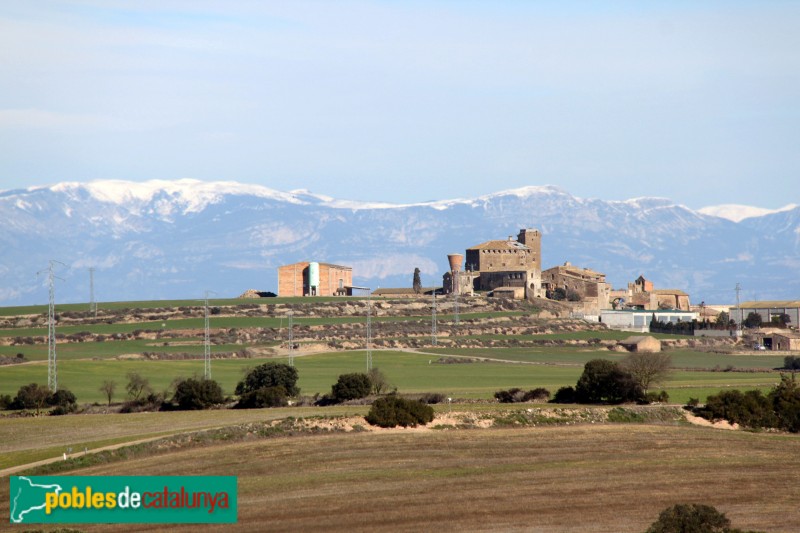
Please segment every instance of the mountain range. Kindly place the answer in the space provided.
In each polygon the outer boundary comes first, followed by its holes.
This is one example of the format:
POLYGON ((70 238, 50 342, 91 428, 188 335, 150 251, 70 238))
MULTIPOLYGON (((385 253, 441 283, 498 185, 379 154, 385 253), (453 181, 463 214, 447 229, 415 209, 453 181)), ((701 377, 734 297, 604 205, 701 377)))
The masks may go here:
POLYGON ((89 302, 89 267, 93 267, 96 300, 111 301, 202 297, 207 289, 220 297, 234 297, 248 289, 277 292, 277 266, 300 261, 318 261, 353 266, 353 284, 371 287, 411 287, 414 268, 421 268, 423 285, 439 285, 447 266, 446 255, 486 241, 516 235, 520 228, 539 228, 542 232, 542 264, 545 269, 565 262, 603 272, 616 289, 643 275, 658 287, 688 291, 693 303, 735 303, 734 287, 740 282, 742 300, 800 299, 800 206, 792 205, 773 211, 743 206, 713 206, 696 211, 662 198, 642 198, 618 201, 579 198, 555 186, 531 186, 480 197, 413 204, 367 203, 336 199, 301 190, 287 192, 233 182, 204 182, 186 179, 174 181, 125 182, 121 181, 67 182, 49 186, 0 192, 0 216, 4 222, 0 231, 0 305, 42 304, 48 300, 46 271, 50 260, 55 260, 57 302, 89 302))

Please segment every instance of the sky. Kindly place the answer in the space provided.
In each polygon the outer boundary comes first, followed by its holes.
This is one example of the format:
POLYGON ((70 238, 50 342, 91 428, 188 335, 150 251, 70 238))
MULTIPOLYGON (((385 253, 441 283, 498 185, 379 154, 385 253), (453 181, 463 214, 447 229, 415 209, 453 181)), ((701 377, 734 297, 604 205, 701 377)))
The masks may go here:
POLYGON ((0 191, 67 181, 176 179, 231 180, 284 190, 304 189, 341 199, 403 203, 472 197, 529 185, 556 185, 579 197, 618 200, 644 196, 666 197, 693 208, 732 203, 772 209, 800 201, 800 53, 800 3, 771 1, 574 2, 570 1, 237 1, 54 1, 4 0, 0 5, 0 191))

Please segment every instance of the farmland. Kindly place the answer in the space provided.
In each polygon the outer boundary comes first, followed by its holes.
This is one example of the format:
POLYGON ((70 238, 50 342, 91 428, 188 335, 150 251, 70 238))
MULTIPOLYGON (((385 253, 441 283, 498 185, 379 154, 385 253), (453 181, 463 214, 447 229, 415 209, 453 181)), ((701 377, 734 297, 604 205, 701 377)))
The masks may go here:
MULTIPOLYGON (((428 529, 586 531, 582 517, 591 516, 594 531, 643 531, 666 506, 686 500, 716 505, 739 527, 783 532, 800 528, 800 514, 789 504, 800 492, 781 472, 796 466, 800 442, 794 436, 721 431, 689 426, 679 420, 654 423, 592 425, 587 420, 575 425, 459 430, 439 421, 440 429, 310 434, 226 442, 133 455, 126 459, 69 468, 74 475, 153 473, 239 476, 239 530, 260 530, 269 522, 274 530, 428 529)), ((267 361, 294 362, 303 397, 327 394, 340 374, 366 371, 366 307, 373 304, 371 362, 388 377, 391 387, 408 394, 434 392, 453 398, 453 404, 435 406, 440 417, 454 410, 502 417, 511 407, 488 402, 496 391, 513 387, 556 389, 575 384, 587 361, 598 358, 620 361, 627 355, 612 348, 629 334, 557 316, 557 309, 544 318, 532 305, 479 300, 463 302, 458 321, 445 301, 440 304, 437 338, 433 343, 429 302, 366 301, 355 299, 271 299, 261 306, 234 300, 215 300, 210 323, 213 377, 230 397, 246 369, 267 361), (292 313, 292 345, 288 344, 288 312, 292 313)), ((77 305, 59 308, 58 381, 94 413, 101 413, 107 400, 98 385, 106 379, 117 382, 114 403, 124 401, 126 375, 133 371, 148 379, 154 390, 169 395, 175 378, 203 375, 203 308, 195 301, 102 304, 97 319, 77 305)), ((177 413, 104 414, 6 419, 0 425, 0 469, 60 456, 68 447, 75 453, 150 439, 170 439, 183 434, 283 420, 364 416, 366 405, 177 413)), ((779 380, 782 356, 750 352, 729 343, 715 344, 659 334, 672 358, 672 371, 662 386, 676 405, 730 388, 767 390, 779 380)), ((15 363, 0 366, 0 394, 14 395, 22 384, 47 382, 46 308, 0 309, 0 356, 15 363)), ((0 500, 7 510, 7 484, 0 484, 0 500)), ((527 418, 544 408, 531 404, 527 418)))

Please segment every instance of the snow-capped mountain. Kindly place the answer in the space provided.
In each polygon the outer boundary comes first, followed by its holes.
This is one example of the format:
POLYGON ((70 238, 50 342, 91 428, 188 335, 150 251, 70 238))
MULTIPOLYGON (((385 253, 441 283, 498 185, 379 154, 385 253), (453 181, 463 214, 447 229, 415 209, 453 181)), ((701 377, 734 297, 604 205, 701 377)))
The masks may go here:
POLYGON ((283 192, 256 185, 182 180, 176 181, 63 183, 53 186, 0 192, 0 216, 4 222, 0 231, 0 306, 47 302, 46 276, 38 275, 52 258, 66 264, 57 271, 56 300, 63 302, 89 301, 89 267, 95 267, 95 295, 99 301, 200 297, 209 289, 221 296, 235 296, 249 288, 276 291, 278 266, 303 259, 352 265, 355 284, 373 287, 410 286, 415 266, 421 268, 424 285, 439 284, 447 265, 446 254, 489 240, 515 235, 521 227, 534 227, 543 230, 543 267, 548 268, 567 261, 603 272, 615 287, 623 287, 642 273, 659 288, 677 288, 689 292, 694 302, 731 302, 736 297, 732 289, 740 281, 745 299, 796 299, 800 293, 800 207, 796 206, 738 219, 712 210, 695 211, 660 197, 613 201, 579 198, 553 186, 526 187, 471 199, 459 199, 413 204, 365 203, 336 199, 302 190, 283 192))

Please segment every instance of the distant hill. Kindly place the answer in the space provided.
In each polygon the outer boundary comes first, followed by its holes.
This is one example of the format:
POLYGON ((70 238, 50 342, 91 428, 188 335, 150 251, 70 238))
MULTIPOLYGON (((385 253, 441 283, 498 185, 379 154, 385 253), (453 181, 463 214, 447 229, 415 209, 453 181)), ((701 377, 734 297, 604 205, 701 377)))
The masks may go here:
POLYGON ((776 211, 741 210, 702 213, 660 198, 607 201, 578 198, 554 186, 531 186, 476 198, 403 205, 354 202, 316 195, 306 191, 283 192, 234 182, 175 181, 62 183, 54 186, 0 192, 0 248, 0 305, 47 303, 45 277, 36 275, 54 258, 68 265, 58 270, 57 301, 76 302, 89 301, 89 267, 95 267, 95 295, 101 301, 202 297, 206 289, 222 297, 235 296, 249 289, 276 291, 277 266, 301 260, 315 260, 353 266, 356 285, 374 287, 411 287, 414 268, 421 268, 423 285, 439 284, 447 265, 446 253, 459 252, 483 241, 515 235, 523 227, 540 228, 543 233, 543 266, 547 268, 566 262, 604 272, 615 287, 623 287, 642 273, 659 287, 687 290, 694 302, 722 303, 735 301, 734 285, 740 281, 745 299, 797 299, 800 292, 800 205, 776 211))

